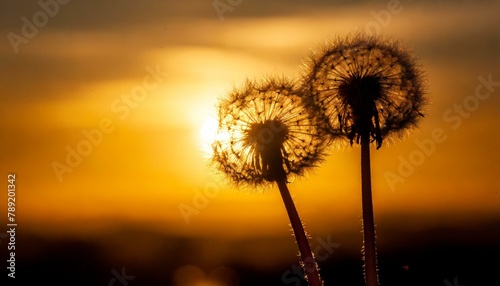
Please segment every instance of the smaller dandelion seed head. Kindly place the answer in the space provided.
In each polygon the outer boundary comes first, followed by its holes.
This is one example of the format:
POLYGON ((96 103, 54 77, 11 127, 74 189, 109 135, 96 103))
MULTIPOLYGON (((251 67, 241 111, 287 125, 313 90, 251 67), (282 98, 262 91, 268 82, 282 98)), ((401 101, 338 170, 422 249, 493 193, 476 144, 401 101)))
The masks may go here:
POLYGON ((213 156, 212 161, 216 168, 226 174, 234 183, 255 186, 282 179, 288 179, 290 175, 303 175, 305 171, 317 165, 323 157, 324 143, 314 122, 313 117, 304 106, 301 101, 300 91, 294 83, 284 78, 269 78, 261 82, 249 81, 241 88, 235 88, 224 99, 220 100, 218 109, 219 125, 219 133, 223 134, 213 144, 213 156))
POLYGON ((396 136, 400 137, 409 129, 416 126, 423 114, 423 110, 427 102, 425 95, 422 72, 411 52, 403 47, 401 43, 382 38, 360 34, 338 39, 326 45, 323 50, 315 52, 305 63, 303 86, 308 106, 319 114, 322 129, 328 133, 332 139, 343 138, 349 139, 350 143, 357 142, 363 133, 368 133, 379 149, 384 138, 396 136))

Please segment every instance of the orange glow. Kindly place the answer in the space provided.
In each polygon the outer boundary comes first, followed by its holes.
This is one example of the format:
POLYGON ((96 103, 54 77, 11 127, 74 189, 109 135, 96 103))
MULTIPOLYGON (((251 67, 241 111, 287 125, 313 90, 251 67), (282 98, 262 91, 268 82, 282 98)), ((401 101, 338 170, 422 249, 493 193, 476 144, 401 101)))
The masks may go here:
MULTIPOLYGON (((214 112, 217 99, 248 78, 259 78, 269 73, 298 77, 300 62, 319 42, 358 27, 362 29, 370 17, 371 6, 352 7, 348 6, 323 11, 319 9, 306 16, 285 16, 274 18, 247 17, 220 22, 216 16, 190 20, 189 25, 178 19, 161 20, 156 27, 150 23, 120 27, 120 34, 112 28, 65 34, 48 26, 16 56, 2 70, 2 133, 6 139, 0 141, 1 173, 18 172, 24 223, 42 233, 42 228, 54 228, 53 232, 78 231, 88 233, 115 223, 139 223, 155 229, 186 236, 248 237, 289 235, 288 220, 276 189, 262 190, 236 189, 212 171, 207 163, 214 137, 217 123, 214 112), (113 104, 142 84, 148 68, 158 66, 167 75, 141 100, 133 101, 125 113, 113 110, 113 104), (88 141, 83 131, 96 129, 103 118, 111 120, 114 130, 103 135, 102 142, 92 145, 92 150, 71 166, 67 163, 68 148, 76 150, 81 142, 88 141), (53 167, 53 162, 64 164, 72 171, 64 172, 60 183, 53 167), (195 209, 188 222, 179 207, 184 204, 195 209), (87 220, 104 222, 82 226, 74 223, 87 220), (215 188, 214 194, 206 195, 209 188, 215 188)), ((406 138, 372 152, 375 218, 404 213, 421 213, 438 215, 444 213, 462 216, 466 213, 484 217, 498 215, 500 182, 498 178, 500 133, 493 130, 498 118, 498 96, 492 96, 466 118, 460 128, 455 130, 443 118, 444 112, 475 92, 478 75, 493 74, 493 79, 498 82, 497 67, 486 53, 457 50, 452 60, 437 48, 442 44, 453 45, 445 39, 462 39, 461 29, 471 24, 461 18, 463 10, 431 7, 432 19, 421 24, 423 31, 415 34, 411 29, 422 11, 408 7, 384 31, 411 43, 422 58, 431 86, 429 92, 433 103, 420 128, 406 138), (388 171, 397 173, 400 156, 407 157, 416 147, 414 140, 429 138, 434 128, 442 128, 448 137, 435 151, 391 192, 384 175, 388 171), (442 18, 435 15, 449 15, 452 23, 440 30, 442 18), (472 65, 464 55, 476 57, 472 65)), ((347 147, 339 150, 332 148, 324 163, 305 178, 291 183, 290 188, 303 219, 312 234, 359 230, 360 199, 359 188, 359 149, 347 147)), ((496 33, 496 4, 486 4, 470 17, 474 19, 484 18, 480 25, 486 36, 496 33)), ((481 52, 492 39, 487 37, 482 47, 470 46, 481 52)), ((2 55, 12 54, 10 47, 2 48, 2 55)))
MULTIPOLYGON (((372 30, 404 43, 420 59, 431 103, 419 127, 371 152, 373 202, 381 285, 451 284, 460 285, 498 285, 500 226, 500 62, 499 21, 500 1, 170 1, 1 1, 0 92, 0 211, 4 224, 0 234, 1 260, 8 263, 11 239, 7 233, 7 174, 16 173, 16 280, 26 286, 35 276, 39 285, 161 285, 184 286, 272 285, 303 285, 296 243, 278 186, 253 188, 234 185, 211 161, 213 141, 230 135, 219 129, 218 102, 234 89, 243 87, 246 80, 284 77, 298 81, 305 72, 304 60, 327 42, 347 33, 372 30)), ((311 244, 326 285, 361 285, 363 280, 360 147, 334 142, 324 159, 302 177, 290 178, 289 189, 311 244)))

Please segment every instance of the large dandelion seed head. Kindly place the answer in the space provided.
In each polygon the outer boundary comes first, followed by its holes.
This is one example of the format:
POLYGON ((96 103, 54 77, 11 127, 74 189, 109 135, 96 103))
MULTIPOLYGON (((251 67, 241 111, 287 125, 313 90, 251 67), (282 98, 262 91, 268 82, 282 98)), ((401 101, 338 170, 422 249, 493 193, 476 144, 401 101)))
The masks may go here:
POLYGON ((378 149, 381 145, 383 140, 395 136, 402 136, 406 130, 416 127, 419 120, 423 115, 423 110, 426 104, 422 73, 410 51, 404 48, 401 43, 362 34, 348 36, 344 39, 338 39, 329 44, 322 50, 313 54, 305 64, 305 74, 303 84, 306 94, 306 100, 309 106, 315 110, 322 117, 320 121, 325 121, 324 128, 334 139, 341 138, 349 138, 351 145, 354 141, 358 142, 362 133, 369 134, 372 141, 376 141, 378 149))
POLYGON ((318 129, 313 123, 312 116, 304 107, 298 94, 300 92, 293 83, 283 78, 279 79, 271 78, 261 82, 247 81, 243 88, 236 88, 229 93, 227 97, 221 100, 218 108, 219 126, 219 137, 213 144, 213 164, 230 178, 233 183, 255 186, 278 180, 287 180, 290 175, 303 175, 306 170, 317 165, 322 158, 323 152, 323 142, 318 134, 318 129))

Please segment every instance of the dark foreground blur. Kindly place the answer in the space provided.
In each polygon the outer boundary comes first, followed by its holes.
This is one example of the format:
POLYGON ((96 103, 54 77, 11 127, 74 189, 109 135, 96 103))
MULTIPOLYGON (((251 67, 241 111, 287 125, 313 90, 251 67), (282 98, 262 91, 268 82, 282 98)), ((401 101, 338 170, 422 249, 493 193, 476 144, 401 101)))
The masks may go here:
MULTIPOLYGON (((0 285, 170 285, 174 286, 229 285, 288 285, 293 286, 308 285, 296 275, 297 261, 294 253, 282 261, 272 265, 268 263, 282 247, 293 249, 294 243, 292 237, 251 239, 236 241, 224 241, 167 236, 137 228, 121 229, 86 240, 66 238, 48 239, 44 236, 32 234, 21 229, 17 232, 16 279, 9 279, 0 285), (249 251, 263 258, 262 263, 242 258, 239 254, 249 251)), ((489 225, 465 229, 449 228, 431 229, 415 233, 399 233, 395 230, 381 229, 379 233, 379 264, 381 286, 463 285, 467 286, 500 285, 499 269, 500 245, 500 223, 496 222, 489 225)), ((356 246, 360 241, 352 235, 339 235, 330 240, 338 244, 330 255, 327 251, 320 252, 322 259, 320 263, 321 273, 326 285, 362 285, 362 264, 359 250, 356 246)), ((6 239, 2 237, 2 280, 7 279, 5 253, 6 239)))

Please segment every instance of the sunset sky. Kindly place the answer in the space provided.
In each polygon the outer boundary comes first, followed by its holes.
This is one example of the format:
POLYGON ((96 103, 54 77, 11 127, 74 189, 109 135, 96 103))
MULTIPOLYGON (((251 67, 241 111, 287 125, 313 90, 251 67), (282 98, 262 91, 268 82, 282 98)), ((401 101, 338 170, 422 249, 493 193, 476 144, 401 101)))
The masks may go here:
MULTIPOLYGON (((419 129, 372 152, 375 221, 378 225, 379 255, 406 250, 403 239, 409 248, 425 241, 472 247, 500 239, 500 86, 500 1, 206 1, 111 1, 84 0, 4 1, 0 1, 0 120, 0 167, 5 186, 8 172, 17 174, 17 212, 20 242, 30 246, 31 253, 19 251, 20 259, 26 259, 26 269, 35 269, 47 244, 57 253, 57 241, 79 241, 100 249, 102 280, 90 280, 106 285, 111 270, 126 267, 140 281, 142 268, 166 258, 166 280, 175 285, 196 285, 180 281, 183 271, 206 271, 222 266, 245 265, 263 275, 276 272, 278 284, 282 272, 296 260, 296 249, 280 195, 274 187, 260 192, 233 188, 208 166, 206 145, 213 131, 216 100, 247 79, 258 79, 269 74, 298 78, 302 60, 325 41, 360 30, 401 40, 417 54, 424 69, 431 103, 419 129), (189 244, 193 251, 178 252, 179 238, 189 244), (213 3, 233 3, 228 10, 217 10, 213 3), (169 249, 163 238, 177 241, 169 249), (451 229, 445 240, 440 236, 443 229, 451 229), (170 253, 183 256, 170 259, 170 253)), ((361 210, 359 148, 332 148, 325 162, 306 177, 290 183, 291 192, 309 234, 314 238, 332 236, 346 256, 359 254, 361 246, 361 210)), ((471 277, 468 285, 489 285, 471 277)), ((442 285, 447 273, 442 273, 435 285, 442 285)), ((233 275, 246 276, 233 267, 233 275)), ((0 209, 6 218, 6 202, 0 209)), ((2 242, 2 262, 5 248, 2 242)))

